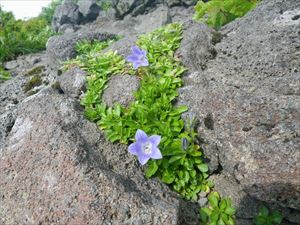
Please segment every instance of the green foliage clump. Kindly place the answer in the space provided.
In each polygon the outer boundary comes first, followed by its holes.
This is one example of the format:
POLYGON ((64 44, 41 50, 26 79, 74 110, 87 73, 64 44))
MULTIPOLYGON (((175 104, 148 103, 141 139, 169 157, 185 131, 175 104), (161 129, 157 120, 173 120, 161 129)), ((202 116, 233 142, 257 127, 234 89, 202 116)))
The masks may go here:
POLYGON ((11 78, 11 74, 8 72, 0 65, 0 83, 4 82, 5 81, 10 79, 11 78))
POLYGON ((47 21, 42 18, 33 18, 25 21, 21 20, 16 20, 11 12, 5 12, 0 8, 0 62, 6 61, 14 58, 20 55, 24 54, 37 52, 44 49, 48 39, 53 33, 49 26, 47 21))
POLYGON ((193 18, 198 21, 207 23, 209 25, 217 29, 239 17, 243 16, 249 11, 255 7, 260 0, 213 0, 206 2, 200 0, 195 7, 195 13, 193 18))
POLYGON ((103 11, 105 11, 109 10, 112 6, 112 1, 108 0, 98 0, 97 2, 100 7, 103 11))
POLYGON ((85 108, 85 115, 92 121, 96 122, 105 132, 108 139, 113 142, 118 140, 122 143, 132 142, 137 129, 141 129, 150 135, 155 134, 160 135, 162 138, 159 148, 163 155, 163 159, 159 160, 149 160, 146 175, 148 177, 157 176, 164 182, 168 184, 185 198, 189 200, 197 200, 197 194, 201 191, 209 191, 213 184, 206 180, 208 169, 207 165, 203 161, 202 151, 197 143, 196 133, 193 128, 191 120, 189 125, 185 124, 181 117, 182 113, 189 109, 185 106, 174 107, 173 103, 178 95, 177 89, 182 86, 182 81, 181 76, 186 69, 175 59, 174 54, 175 50, 179 47, 183 28, 181 24, 175 23, 159 29, 149 34, 141 36, 137 42, 140 48, 147 50, 147 55, 150 66, 141 68, 135 72, 130 65, 126 63, 124 59, 115 52, 110 51, 99 55, 100 43, 95 43, 90 47, 84 42, 77 45, 77 50, 82 54, 75 59, 69 62, 66 66, 78 65, 88 72, 87 83, 87 91, 81 101, 81 103, 85 108), (130 106, 126 108, 118 104, 113 107, 108 107, 102 102, 101 97, 103 92, 110 77, 119 74, 126 74, 137 75, 141 80, 141 85, 139 89, 135 94, 135 100, 130 106), (188 144, 183 149, 182 142, 185 138, 188 144))
POLYGON ((256 225, 278 225, 280 224, 282 220, 282 216, 278 211, 272 212, 270 212, 268 208, 264 206, 260 206, 258 215, 254 218, 253 223, 256 225))
POLYGON ((200 208, 200 218, 201 224, 206 225, 235 225, 235 214, 236 210, 235 209, 232 205, 231 200, 228 198, 221 198, 218 192, 213 191, 209 194, 208 199, 209 203, 209 207, 204 208, 200 208))

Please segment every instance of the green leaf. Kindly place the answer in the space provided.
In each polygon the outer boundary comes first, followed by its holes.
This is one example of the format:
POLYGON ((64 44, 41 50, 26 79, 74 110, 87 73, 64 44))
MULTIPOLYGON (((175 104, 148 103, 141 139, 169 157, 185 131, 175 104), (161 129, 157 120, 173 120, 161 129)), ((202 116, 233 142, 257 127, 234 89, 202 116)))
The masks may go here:
POLYGON ((169 161, 170 164, 176 161, 181 159, 181 158, 185 156, 183 155, 174 155, 176 156, 172 156, 169 161))
POLYGON ((235 222, 233 218, 229 217, 228 218, 227 225, 235 225, 235 222))
POLYGON ((275 211, 275 212, 271 214, 271 219, 275 225, 279 225, 282 221, 282 215, 277 211, 275 211))
POLYGON ((166 172, 165 170, 162 177, 162 181, 168 184, 174 183, 173 182, 175 178, 174 174, 170 173, 167 169, 166 172))
POLYGON ((148 169, 147 169, 146 173, 146 177, 149 178, 153 176, 157 171, 158 170, 158 166, 156 162, 157 161, 151 160, 149 163, 148 169))
POLYGON ((182 113, 187 111, 188 109, 188 107, 186 106, 181 106, 179 107, 174 110, 168 115, 173 116, 174 116, 182 114, 182 113))
POLYGON ((225 208, 225 212, 227 215, 231 215, 230 216, 235 214, 236 210, 233 208, 229 206, 227 206, 226 210, 225 208))
POLYGON ((208 218, 209 218, 211 214, 211 210, 208 208, 200 208, 200 218, 202 222, 208 222, 208 218))
POLYGON ((261 206, 260 205, 259 210, 260 215, 264 216, 268 216, 269 215, 269 211, 267 207, 263 206, 261 206))
POLYGON ((220 210, 225 210, 225 209, 227 206, 227 204, 225 200, 223 199, 222 198, 220 205, 220 210))
POLYGON ((210 216, 211 223, 212 222, 218 223, 216 222, 219 220, 219 216, 220 216, 218 212, 214 211, 213 210, 210 216))
POLYGON ((202 172, 205 173, 208 171, 208 166, 207 165, 203 163, 204 164, 197 165, 198 169, 202 172))
POLYGON ((225 224, 222 218, 219 218, 218 223, 217 221, 217 225, 225 225, 225 224))
POLYGON ((218 193, 216 192, 211 192, 213 193, 209 194, 208 198, 210 205, 214 208, 218 208, 218 203, 220 198, 218 193))

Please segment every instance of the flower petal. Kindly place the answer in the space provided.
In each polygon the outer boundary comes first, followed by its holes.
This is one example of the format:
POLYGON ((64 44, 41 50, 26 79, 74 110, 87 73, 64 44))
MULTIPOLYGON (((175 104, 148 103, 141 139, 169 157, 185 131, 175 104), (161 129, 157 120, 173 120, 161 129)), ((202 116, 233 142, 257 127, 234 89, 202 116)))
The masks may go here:
POLYGON ((161 136, 157 135, 153 135, 149 137, 149 141, 153 144, 152 145, 156 147, 157 146, 158 146, 161 140, 161 136))
POLYGON ((134 62, 133 64, 133 68, 136 69, 141 66, 139 62, 134 62))
POLYGON ((132 50, 133 54, 138 55, 143 55, 143 52, 137 47, 139 46, 132 46, 132 50))
POLYGON ((135 138, 137 142, 146 142, 148 138, 147 134, 142 130, 138 129, 135 135, 135 138))
POLYGON ((137 142, 130 144, 128 148, 128 150, 131 154, 136 155, 138 155, 140 151, 141 145, 137 142))
POLYGON ((138 155, 138 161, 139 161, 141 165, 145 165, 150 158, 150 156, 148 155, 140 154, 142 155, 138 155))
POLYGON ((143 66, 149 66, 149 63, 147 59, 145 57, 141 62, 140 60, 140 65, 143 66))
POLYGON ((133 63, 139 61, 139 57, 135 55, 129 55, 126 59, 128 62, 132 62, 133 63))
POLYGON ((147 55, 147 51, 146 50, 142 50, 142 54, 144 57, 148 57, 145 55, 147 55))
POLYGON ((153 146, 152 148, 152 152, 150 156, 151 158, 156 159, 161 159, 162 157, 162 155, 159 149, 158 148, 153 146))

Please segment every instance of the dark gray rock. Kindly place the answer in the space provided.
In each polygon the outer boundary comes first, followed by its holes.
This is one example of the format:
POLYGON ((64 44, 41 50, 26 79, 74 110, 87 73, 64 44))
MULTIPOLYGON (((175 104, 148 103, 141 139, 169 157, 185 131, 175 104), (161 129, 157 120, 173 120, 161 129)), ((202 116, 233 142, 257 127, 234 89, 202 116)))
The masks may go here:
POLYGON ((134 92, 138 90, 140 83, 139 79, 135 76, 129 75, 114 75, 109 81, 107 85, 108 87, 104 92, 102 98, 103 102, 107 105, 111 107, 117 103, 121 103, 120 104, 125 107, 129 106, 132 101, 134 101, 134 92))
MULTIPOLYGON (((197 112, 197 117, 202 121, 198 129, 199 135, 210 143, 216 143, 219 153, 219 160, 224 172, 228 173, 237 181, 236 185, 252 197, 266 202, 300 210, 300 150, 300 52, 299 45, 300 20, 295 18, 296 12, 300 10, 300 2, 296 0, 283 1, 279 0, 261 2, 258 7, 244 17, 229 24, 222 31, 223 40, 214 47, 217 53, 216 58, 210 58, 202 69, 202 61, 191 52, 189 58, 190 62, 184 61, 190 69, 198 71, 187 75, 185 79, 187 86, 180 90, 179 103, 188 105, 193 112, 197 112)), ((198 45, 204 44, 205 50, 211 45, 203 40, 198 45)), ((197 36, 193 33, 185 33, 184 39, 189 39, 190 35, 197 36)))
POLYGON ((181 0, 164 0, 164 3, 168 4, 166 5, 170 7, 181 5, 181 0))
POLYGON ((79 24, 82 19, 82 15, 79 11, 78 5, 72 2, 65 2, 64 4, 57 6, 52 21, 52 27, 54 31, 58 31, 60 26, 61 26, 64 24, 70 24, 75 25, 79 24))
POLYGON ((99 12, 99 16, 98 16, 97 20, 104 20, 102 19, 106 20, 104 19, 112 20, 116 20, 117 17, 116 16, 117 13, 115 9, 111 7, 112 8, 110 8, 106 10, 102 10, 99 12))
POLYGON ((72 68, 58 77, 58 82, 59 80, 60 87, 64 93, 72 97, 77 98, 85 91, 85 87, 86 75, 87 73, 79 68, 75 67, 76 68, 72 68))
POLYGON ((70 33, 74 32, 79 29, 77 25, 69 24, 64 24, 60 26, 59 25, 58 32, 61 33, 70 33))
POLYGON ((81 13, 83 17, 83 21, 86 22, 90 22, 94 21, 98 17, 100 10, 100 8, 98 4, 97 5, 97 0, 79 0, 78 3, 79 8, 79 12, 81 13))
POLYGON ((49 62, 48 61, 49 66, 55 68, 59 67, 60 63, 64 61, 68 60, 76 56, 75 46, 78 41, 85 40, 91 41, 92 40, 96 40, 103 41, 115 37, 115 35, 110 34, 88 29, 89 28, 84 28, 72 33, 68 33, 58 36, 54 36, 49 39, 47 45, 47 54, 49 62))
POLYGON ((213 59, 216 55, 216 51, 213 44, 214 31, 205 24, 200 24, 190 20, 184 24, 185 28, 180 48, 177 50, 176 54, 189 69, 191 72, 201 70, 205 68, 208 60, 213 59))
POLYGON ((145 11, 146 6, 150 0, 142 0, 144 1, 136 0, 119 0, 117 4, 115 6, 116 12, 117 10, 117 15, 119 18, 123 18, 126 15, 130 13, 134 10, 137 12, 142 13, 145 11))

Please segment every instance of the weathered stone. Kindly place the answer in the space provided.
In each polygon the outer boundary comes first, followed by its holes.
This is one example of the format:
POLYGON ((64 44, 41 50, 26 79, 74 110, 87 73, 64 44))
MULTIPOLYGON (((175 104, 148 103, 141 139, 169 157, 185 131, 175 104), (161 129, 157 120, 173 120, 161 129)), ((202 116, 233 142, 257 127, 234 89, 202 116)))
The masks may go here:
POLYGON ((134 102, 134 92, 138 90, 140 83, 139 79, 135 76, 129 75, 114 75, 109 81, 107 85, 108 87, 104 92, 102 98, 103 102, 107 104, 107 105, 111 107, 117 103, 120 103, 122 106, 127 107, 133 100, 134 102))
POLYGON ((103 51, 103 52, 112 51, 117 51, 118 54, 125 58, 129 55, 131 54, 132 50, 131 51, 132 46, 136 43, 137 39, 137 35, 130 35, 125 37, 124 37, 110 45, 109 47, 104 50, 103 51))
POLYGON ((0 152, 0 189, 1 197, 0 214, 1 222, 5 224, 82 224, 87 222, 91 224, 176 224, 197 224, 197 216, 188 206, 175 198, 168 188, 156 179, 146 180, 135 158, 128 153, 125 145, 107 143, 104 136, 98 130, 97 125, 91 123, 84 119, 80 108, 76 102, 49 89, 45 89, 38 94, 26 99, 18 107, 17 118, 7 139, 7 145, 0 152), (179 218, 185 222, 179 223, 179 218), (180 216, 182 212, 185 216, 180 216))
POLYGON ((91 22, 95 20, 98 16, 100 11, 100 7, 98 5, 96 0, 79 0, 78 2, 79 10, 81 13, 83 17, 84 22, 91 22))
POLYGON ((207 61, 214 58, 216 55, 216 50, 215 50, 212 42, 213 36, 213 30, 204 24, 200 24, 190 20, 185 23, 185 28, 182 42, 180 47, 177 51, 176 54, 189 69, 191 72, 200 70, 205 68, 207 61))
POLYGON ((70 24, 65 24, 61 25, 58 29, 58 32, 61 33, 71 33, 76 31, 77 29, 78 31, 78 27, 76 25, 70 24))
POLYGON ((194 7, 173 7, 169 9, 170 13, 170 15, 172 22, 176 22, 185 23, 191 20, 195 11, 194 12, 194 7))
MULTIPOLYGON (((244 17, 229 24, 222 31, 223 40, 215 46, 217 56, 205 62, 205 67, 201 67, 202 61, 193 53, 189 53, 190 62, 184 61, 189 69, 198 71, 185 76, 188 85, 180 90, 179 104, 187 104, 202 122, 198 128, 199 135, 210 143, 216 144, 219 152, 219 158, 223 171, 231 175, 239 184, 242 189, 250 196, 263 201, 291 208, 300 209, 300 104, 300 69, 299 53, 300 40, 298 36, 300 29, 300 20, 295 20, 295 10, 300 10, 300 2, 295 0, 289 1, 274 0, 261 2, 258 7, 244 17)), ((203 32, 198 30, 193 33, 185 33, 184 39, 196 40, 189 38, 203 32)), ((197 40, 198 45, 211 46, 204 40, 197 40)))
POLYGON ((65 2, 64 4, 57 6, 57 7, 53 16, 52 23, 52 27, 54 31, 58 31, 60 26, 64 24, 71 24, 75 25, 80 23, 80 21, 82 18, 82 14, 79 12, 78 5, 72 2, 65 2))
POLYGON ((142 33, 147 33, 152 31, 171 22, 171 18, 170 16, 169 9, 166 7, 160 7, 158 8, 152 12, 145 15, 141 15, 137 17, 137 21, 138 20, 141 22, 139 24, 135 26, 135 30, 142 33))
POLYGON ((76 68, 72 68, 58 77, 59 82, 60 86, 64 93, 69 95, 72 97, 78 98, 85 90, 85 86, 86 76, 87 73, 79 68, 75 67, 76 68))
POLYGON ((117 15, 119 18, 123 18, 125 15, 129 14, 132 10, 137 8, 141 8, 145 9, 145 6, 149 0, 142 1, 138 0, 119 0, 115 7, 115 8, 117 11, 117 15))
POLYGON ((72 33, 66 33, 62 35, 58 36, 54 36, 49 39, 47 45, 47 53, 49 62, 49 66, 57 68, 60 64, 63 60, 64 61, 68 60, 76 56, 75 46, 78 41, 85 40, 96 40, 103 41, 115 37, 114 35, 87 29, 81 29, 76 32, 72 33))
POLYGON ((181 5, 181 0, 164 0, 164 1, 169 7, 181 5))

